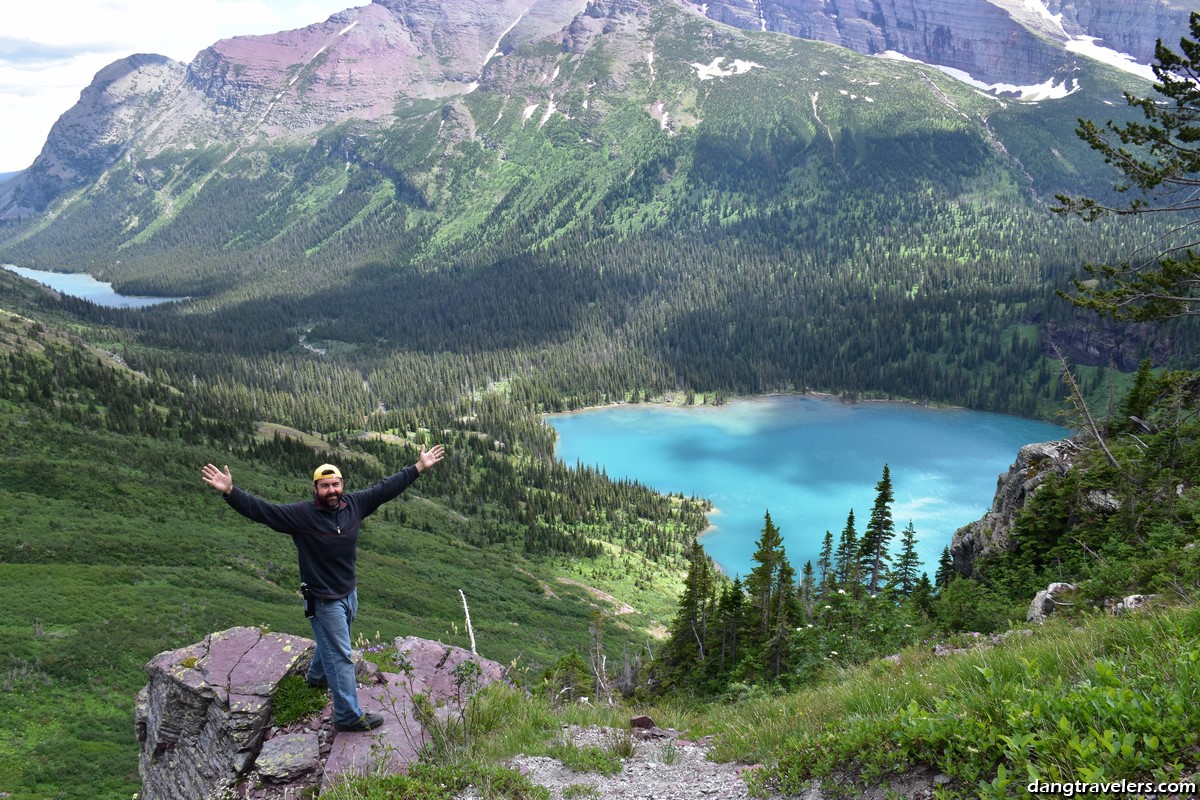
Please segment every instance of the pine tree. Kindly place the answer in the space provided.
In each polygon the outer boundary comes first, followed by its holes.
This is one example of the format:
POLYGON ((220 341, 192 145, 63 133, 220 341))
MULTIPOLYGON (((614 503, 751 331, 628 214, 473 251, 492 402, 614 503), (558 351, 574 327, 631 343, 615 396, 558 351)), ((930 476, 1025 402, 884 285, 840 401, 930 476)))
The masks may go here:
MULTIPOLYGON (((1126 104, 1141 111, 1146 121, 1120 124, 1110 121, 1102 126, 1091 120, 1081 120, 1076 134, 1123 174, 1115 188, 1121 193, 1136 187, 1143 195, 1115 208, 1090 198, 1056 197, 1063 205, 1054 210, 1092 220, 1107 214, 1184 214, 1176 232, 1183 233, 1193 229, 1200 209, 1200 125, 1200 91, 1196 80, 1200 65, 1200 13, 1192 12, 1189 21, 1190 38, 1180 38, 1180 54, 1158 41, 1152 70, 1159 81, 1153 85, 1159 97, 1141 97, 1125 92, 1126 104)), ((1194 248, 1197 243, 1193 235, 1153 257, 1139 253, 1118 265, 1088 265, 1084 268, 1094 280, 1076 282, 1073 303, 1119 320, 1154 321, 1200 314, 1200 254, 1194 248)))
POLYGON ((927 619, 932 615, 934 588, 926 572, 922 572, 914 588, 909 600, 910 607, 921 615, 921 617, 927 619))
POLYGON ((775 588, 776 573, 784 555, 780 531, 773 523, 768 510, 764 516, 764 525, 753 556, 755 565, 746 581, 749 599, 755 615, 754 632, 759 643, 764 642, 769 637, 771 630, 772 595, 775 588))
MULTIPOLYGON (((814 587, 813 599, 817 596, 826 596, 833 589, 832 585, 836 578, 833 569, 833 535, 830 531, 826 530, 824 535, 823 544, 818 558, 817 567, 820 573, 820 585, 814 587)), ((807 562, 806 566, 811 568, 811 562, 807 562)))
POLYGON ((742 631, 745 627, 747 614, 745 590, 740 577, 735 577, 734 581, 726 585, 722 591, 718 605, 717 614, 719 630, 719 645, 720 651, 714 672, 722 679, 733 671, 739 657, 739 644, 742 631))
MULTIPOLYGON (((799 600, 804 620, 811 619, 814 607, 818 596, 819 588, 816 583, 815 572, 812 561, 807 560, 802 570, 799 588, 799 600)), ((826 536, 827 542, 831 542, 831 534, 827 531, 826 536)))
POLYGON ((841 533, 835 556, 835 567, 836 581, 842 588, 849 589, 853 586, 856 591, 859 581, 858 552, 859 546, 855 523, 854 512, 852 508, 848 514, 846 523, 841 533))
POLYGON ((891 576, 890 585, 895 587, 902 595, 907 596, 911 595, 917 583, 920 561, 916 551, 916 532, 911 519, 901 534, 901 544, 900 551, 891 576))
POLYGON ((952 556, 949 547, 944 548, 940 557, 934 579, 934 586, 939 590, 944 589, 951 581, 955 575, 955 571, 952 556))
POLYGON ((690 563, 678 609, 670 629, 668 640, 664 648, 663 662, 667 669, 667 675, 663 677, 664 682, 676 685, 688 685, 703 673, 709 657, 709 635, 716 609, 716 583, 711 561, 699 543, 693 539, 689 553, 690 563))
POLYGON ((880 481, 876 485, 876 497, 868 523, 859 546, 860 563, 866 580, 869 592, 875 594, 879 589, 881 581, 886 578, 887 565, 890 560, 888 549, 895 533, 891 512, 891 504, 894 500, 889 468, 885 463, 880 481))
POLYGON ((1132 416, 1145 420, 1157 396, 1159 387, 1153 372, 1151 361, 1148 357, 1142 361, 1136 374, 1134 383, 1125 398, 1120 408, 1120 419, 1115 421, 1114 427, 1123 430, 1130 429, 1129 421, 1132 416))
POLYGON ((769 680, 777 680, 785 671, 789 664, 791 654, 792 632, 800 616, 796 588, 796 574, 785 555, 781 552, 773 594, 773 606, 770 623, 771 627, 771 634, 764 647, 763 660, 764 673, 769 680))

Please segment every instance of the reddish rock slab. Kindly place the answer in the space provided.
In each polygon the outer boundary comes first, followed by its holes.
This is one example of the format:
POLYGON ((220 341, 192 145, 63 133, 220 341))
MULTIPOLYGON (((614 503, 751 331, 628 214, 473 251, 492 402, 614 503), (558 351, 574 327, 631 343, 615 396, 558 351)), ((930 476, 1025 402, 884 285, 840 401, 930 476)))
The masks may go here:
POLYGON ((249 769, 260 748, 270 714, 271 698, 281 678, 298 670, 314 646, 311 640, 279 633, 265 633, 257 628, 241 627, 212 634, 199 643, 157 655, 145 668, 150 681, 138 696, 134 727, 140 744, 139 768, 143 783, 139 797, 143 800, 187 800, 215 795, 232 786, 249 769))
POLYGON ((381 713, 386 721, 380 728, 369 732, 337 732, 326 765, 322 791, 339 780, 376 771, 402 772, 419 757, 420 750, 428 742, 428 734, 412 714, 412 697, 418 694, 424 695, 442 712, 439 716, 457 713, 460 702, 465 702, 476 690, 505 677, 503 667, 498 663, 478 656, 465 649, 414 637, 395 639, 394 645, 399 653, 405 654, 412 666, 411 671, 404 673, 378 673, 376 684, 360 687, 358 694, 364 713, 381 713), (478 665, 478 673, 473 670, 456 670, 468 660, 478 665))
POLYGON ((284 783, 294 781, 315 773, 321 765, 320 761, 319 742, 317 734, 312 732, 281 735, 267 741, 263 745, 255 762, 255 768, 262 779, 274 783, 284 783))

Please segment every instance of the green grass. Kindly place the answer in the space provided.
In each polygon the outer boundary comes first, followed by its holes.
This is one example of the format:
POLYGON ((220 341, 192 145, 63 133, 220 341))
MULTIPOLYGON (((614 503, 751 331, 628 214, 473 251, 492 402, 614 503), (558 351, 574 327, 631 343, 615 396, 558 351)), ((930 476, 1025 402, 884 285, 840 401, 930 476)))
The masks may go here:
POLYGON ((616 753, 611 750, 596 746, 579 746, 568 743, 560 743, 551 748, 549 752, 550 756, 560 761, 569 768, 578 772, 586 773, 593 772, 603 775, 614 775, 621 771, 623 764, 622 760, 616 753))
MULTIPOLYGON (((296 554, 289 539, 242 519, 199 481, 199 465, 220 455, 173 440, 121 435, 49 425, 8 404, 0 403, 0 478, 8 490, 0 494, 0 517, 19 522, 0 539, 0 580, 7 592, 0 610, 0 790, 15 800, 62 798, 127 800, 139 786, 133 719, 135 693, 146 683, 142 666, 158 653, 190 644, 212 632, 239 625, 259 625, 290 634, 312 636, 297 593, 296 554)), ((404 511, 404 525, 382 513, 368 521, 359 556, 361 610, 355 633, 387 640, 409 634, 469 647, 458 589, 467 594, 480 654, 516 666, 513 675, 535 674, 571 648, 586 648, 591 605, 584 592, 544 596, 540 583, 554 578, 518 550, 482 549, 461 541, 453 516, 441 504, 418 497, 416 488, 393 506, 404 511)), ((256 462, 234 464, 237 482, 272 500, 294 500, 304 484, 256 462)), ((623 641, 641 641, 637 632, 615 627, 607 636, 618 654, 623 641)))
MULTIPOLYGON (((1053 621, 1033 632, 1012 634, 995 646, 984 645, 950 657, 934 657, 927 646, 903 650, 899 659, 843 670, 818 686, 801 692, 702 705, 670 700, 655 706, 554 706, 544 698, 506 685, 494 685, 480 693, 475 701, 476 738, 468 755, 438 774, 454 787, 486 778, 496 761, 519 754, 552 756, 581 773, 617 774, 628 752, 615 737, 603 746, 576 747, 561 740, 562 728, 573 725, 609 726, 628 740, 628 715, 648 712, 660 727, 675 727, 691 737, 714 733, 714 760, 766 764, 751 777, 753 790, 803 794, 809 781, 823 782, 829 791, 850 794, 867 786, 882 786, 909 770, 932 768, 952 779, 937 795, 944 798, 1026 797, 1029 781, 1092 782, 1117 781, 1163 782, 1195 780, 1200 762, 1200 729, 1195 714, 1200 692, 1200 608, 1180 608, 1122 618, 1098 616, 1072 621, 1053 621)), ((365 779, 330 796, 338 800, 383 797, 438 798, 438 787, 413 788, 410 794, 386 795, 398 778, 365 779)), ((488 797, 518 798, 539 796, 526 787, 507 785, 488 797)), ((578 796, 590 796, 583 781, 578 796)))
POLYGON ((1083 622, 1054 622, 1030 635, 1013 635, 997 647, 982 647, 956 657, 933 657, 927 649, 905 650, 899 664, 883 661, 842 673, 826 684, 801 693, 724 708, 709 724, 720 733, 717 758, 767 762, 770 767, 755 774, 761 786, 795 793, 809 780, 855 785, 876 784, 906 769, 927 765, 952 777, 944 797, 1024 797, 1024 785, 1031 780, 1100 782, 1113 780, 1178 781, 1197 774, 1200 739, 1194 713, 1200 690, 1200 609, 1185 609, 1128 618, 1096 617, 1083 622))
POLYGON ((306 719, 318 713, 326 706, 328 699, 326 690, 308 687, 302 675, 290 675, 281 680, 272 698, 272 714, 274 724, 284 726, 306 719))

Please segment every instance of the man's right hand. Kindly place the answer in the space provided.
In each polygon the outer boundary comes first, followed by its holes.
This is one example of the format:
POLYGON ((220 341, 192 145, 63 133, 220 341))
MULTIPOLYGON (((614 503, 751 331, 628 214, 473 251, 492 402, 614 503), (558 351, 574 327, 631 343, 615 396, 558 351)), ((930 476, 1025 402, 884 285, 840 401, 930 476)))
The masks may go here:
POLYGON ((202 467, 202 480, 209 485, 223 494, 228 494, 233 489, 233 483, 231 473, 227 464, 224 468, 224 472, 210 463, 202 467))

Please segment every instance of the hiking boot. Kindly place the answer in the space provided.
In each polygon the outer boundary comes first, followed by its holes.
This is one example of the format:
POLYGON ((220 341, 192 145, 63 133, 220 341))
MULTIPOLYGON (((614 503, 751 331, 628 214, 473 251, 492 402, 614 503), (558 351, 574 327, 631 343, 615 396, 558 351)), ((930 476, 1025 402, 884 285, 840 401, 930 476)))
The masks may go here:
POLYGON ((385 721, 383 715, 375 713, 366 713, 356 721, 349 724, 345 724, 335 723, 335 730, 341 732, 364 732, 373 730, 381 726, 385 721))
POLYGON ((323 677, 316 679, 310 679, 306 677, 305 680, 307 686, 312 689, 327 689, 329 685, 327 678, 323 677))

